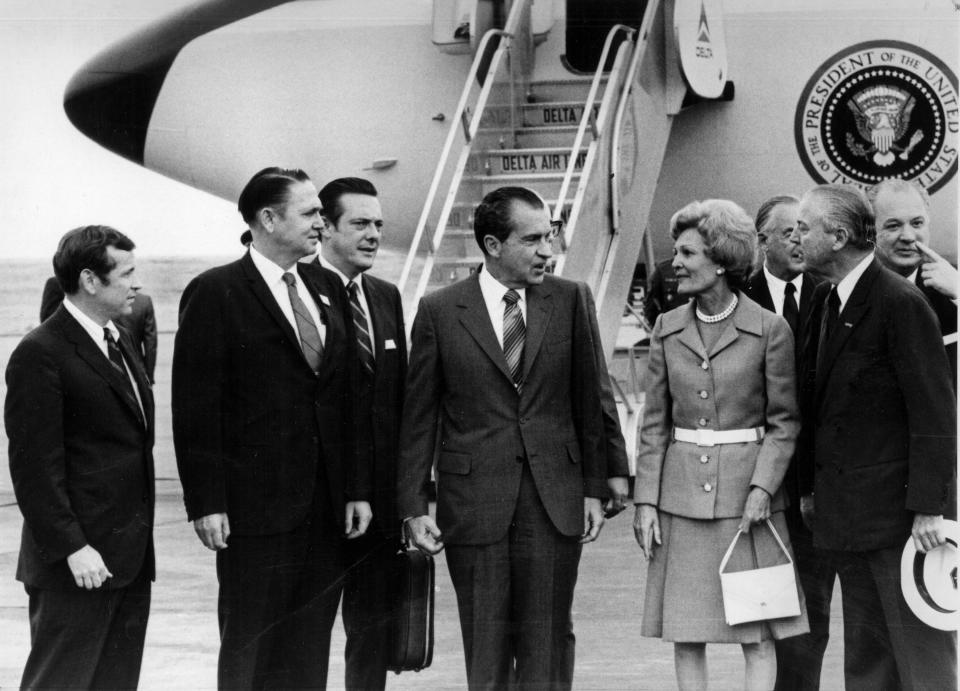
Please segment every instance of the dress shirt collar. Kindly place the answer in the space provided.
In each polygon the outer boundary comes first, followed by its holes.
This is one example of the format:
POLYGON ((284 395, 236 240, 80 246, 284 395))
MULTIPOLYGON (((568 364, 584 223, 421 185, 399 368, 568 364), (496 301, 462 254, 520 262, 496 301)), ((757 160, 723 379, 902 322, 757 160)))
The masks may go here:
POLYGON ((118 329, 111 319, 108 321, 105 327, 98 324, 71 301, 70 296, 65 296, 63 303, 65 308, 77 321, 80 325, 90 336, 103 353, 107 355, 107 349, 106 342, 104 338, 104 328, 109 329, 115 341, 119 342, 120 335, 118 329))
MULTIPOLYGON (((488 310, 491 314, 500 314, 502 318, 504 304, 503 299, 505 293, 511 289, 504 285, 491 275, 485 264, 479 273, 479 282, 481 291, 488 310)), ((526 318, 526 307, 525 288, 515 289, 519 296, 519 304, 525 320, 526 318)))
POLYGON ((865 257, 835 286, 840 302, 839 310, 842 311, 861 276, 866 270, 873 260, 874 254, 871 252, 865 257))
POLYGON ((918 264, 918 267, 914 269, 912 273, 910 274, 906 278, 909 282, 915 285, 919 285, 918 278, 920 268, 918 264))
POLYGON ((361 273, 352 279, 345 274, 333 264, 320 254, 318 254, 319 263, 323 267, 336 273, 346 288, 351 280, 357 284, 359 294, 365 298, 364 291, 364 285, 362 279, 363 274, 361 273))
POLYGON ((269 286, 273 286, 277 283, 282 282, 284 273, 290 272, 297 276, 296 267, 296 262, 291 266, 287 268, 283 268, 278 265, 258 251, 252 244, 249 249, 250 255, 257 269, 269 286))
MULTIPOLYGON (((763 270, 767 285, 777 313, 782 315, 785 298, 785 290, 787 282, 773 275, 764 262, 763 270)), ((799 305, 799 301, 803 278, 803 274, 798 274, 795 278, 788 282, 795 286, 795 298, 799 305)))

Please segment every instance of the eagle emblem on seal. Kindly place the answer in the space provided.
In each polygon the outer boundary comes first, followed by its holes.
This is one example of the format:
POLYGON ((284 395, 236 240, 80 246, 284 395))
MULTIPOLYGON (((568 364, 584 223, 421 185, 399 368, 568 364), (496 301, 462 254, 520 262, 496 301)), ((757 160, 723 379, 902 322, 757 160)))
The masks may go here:
POLYGON ((909 129, 911 114, 915 105, 915 98, 898 87, 884 85, 870 87, 853 95, 847 104, 853 114, 860 140, 848 132, 846 136, 847 147, 854 156, 866 158, 871 157, 876 166, 885 167, 894 162, 897 156, 904 161, 924 137, 922 130, 916 129, 905 146, 899 143, 909 129))

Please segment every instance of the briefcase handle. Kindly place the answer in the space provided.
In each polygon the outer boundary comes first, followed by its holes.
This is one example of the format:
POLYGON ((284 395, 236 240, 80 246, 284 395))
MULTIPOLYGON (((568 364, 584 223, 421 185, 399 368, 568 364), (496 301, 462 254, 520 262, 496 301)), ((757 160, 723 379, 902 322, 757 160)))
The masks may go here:
MULTIPOLYGON (((734 548, 743 531, 738 529, 721 562, 718 573, 722 574, 728 562, 734 548)), ((772 533, 778 544, 781 549, 787 557, 788 563, 792 564, 793 560, 772 522, 767 518, 765 522, 772 533)))

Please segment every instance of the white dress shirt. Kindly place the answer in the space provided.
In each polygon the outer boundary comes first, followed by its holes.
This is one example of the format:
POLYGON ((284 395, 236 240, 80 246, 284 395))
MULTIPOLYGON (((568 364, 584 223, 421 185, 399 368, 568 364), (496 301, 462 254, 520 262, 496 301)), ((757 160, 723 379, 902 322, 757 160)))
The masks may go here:
MULTIPOLYGON (((358 298, 367 320, 367 329, 370 339, 371 346, 376 343, 374 335, 372 319, 370 317, 370 308, 365 296, 364 282, 361 280, 364 274, 358 274, 353 280, 348 277, 330 262, 325 259, 322 255, 318 254, 320 265, 332 271, 337 274, 343 283, 345 289, 351 280, 357 284, 358 288, 358 298)), ((373 351, 377 350, 374 346, 373 351)))
POLYGON ((296 269, 296 263, 285 269, 276 264, 264 256, 251 244, 250 249, 250 255, 255 266, 263 278, 281 310, 299 337, 296 321, 288 291, 288 286, 283 280, 283 274, 289 272, 295 276, 296 280, 295 287, 300 298, 306 307, 320 335, 321 342, 325 344, 326 338, 326 328, 320 317, 319 311, 313 298, 296 269))
POLYGON ((836 286, 838 297, 840 301, 839 311, 842 312, 851 294, 860 278, 872 261, 874 257, 872 251, 842 279, 836 286))
MULTIPOLYGON (((503 347, 503 320, 506 303, 503 298, 506 293, 510 288, 506 287, 491 275, 484 265, 479 274, 479 283, 482 295, 495 333, 501 348, 503 347)), ((518 302, 525 325, 527 324, 527 309, 524 289, 515 289, 520 298, 518 302)))
MULTIPOLYGON (((767 283, 768 289, 772 299, 776 314, 783 315, 783 310, 785 298, 785 290, 787 282, 775 276, 769 272, 764 263, 763 270, 767 283)), ((795 288, 795 299, 799 308, 800 295, 802 286, 803 278, 803 274, 799 274, 794 279, 788 282, 793 284, 795 288)))

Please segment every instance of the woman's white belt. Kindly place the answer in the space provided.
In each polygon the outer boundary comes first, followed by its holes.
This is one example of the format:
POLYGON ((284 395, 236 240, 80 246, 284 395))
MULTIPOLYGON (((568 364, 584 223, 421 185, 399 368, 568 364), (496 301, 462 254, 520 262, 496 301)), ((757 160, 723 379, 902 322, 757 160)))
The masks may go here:
POLYGON ((677 441, 688 442, 707 447, 724 444, 751 442, 758 442, 765 437, 765 428, 759 427, 745 429, 729 430, 695 429, 686 429, 674 427, 673 432, 673 438, 677 441))

